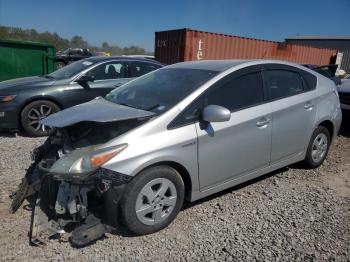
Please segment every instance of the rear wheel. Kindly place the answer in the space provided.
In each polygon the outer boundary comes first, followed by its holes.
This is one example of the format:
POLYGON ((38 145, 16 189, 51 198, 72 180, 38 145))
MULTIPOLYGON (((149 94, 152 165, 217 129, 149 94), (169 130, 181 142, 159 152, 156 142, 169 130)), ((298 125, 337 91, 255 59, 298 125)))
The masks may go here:
POLYGON ((316 168, 320 166, 324 161, 328 153, 328 152, 330 145, 331 140, 330 139, 330 134, 327 128, 323 126, 318 126, 320 127, 317 127, 312 136, 310 141, 304 162, 305 166, 309 168, 316 168))
POLYGON ((179 173, 173 168, 166 166, 160 166, 148 169, 142 172, 133 179, 128 185, 122 197, 120 204, 122 222, 132 232, 140 235, 153 233, 162 229, 169 225, 174 220, 181 208, 184 200, 184 195, 185 189, 183 181, 179 173))
POLYGON ((40 123, 40 119, 41 120, 50 115, 61 110, 56 104, 50 101, 44 100, 40 100, 29 103, 22 111, 21 118, 21 123, 23 128, 28 135, 35 137, 43 136, 48 135, 49 129, 40 123))

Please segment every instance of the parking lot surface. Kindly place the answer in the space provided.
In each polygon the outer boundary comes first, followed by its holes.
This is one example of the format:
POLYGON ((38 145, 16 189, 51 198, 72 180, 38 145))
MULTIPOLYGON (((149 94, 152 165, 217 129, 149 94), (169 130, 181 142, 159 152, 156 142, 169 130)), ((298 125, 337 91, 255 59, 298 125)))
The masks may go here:
POLYGON ((305 170, 297 165, 282 169, 243 185, 233 188, 191 204, 187 203, 175 221, 166 229, 152 235, 138 237, 132 236, 120 228, 88 247, 79 249, 72 248, 69 243, 52 240, 45 246, 35 247, 29 245, 28 234, 31 212, 22 207, 16 214, 9 214, 8 209, 10 202, 9 196, 19 183, 30 163, 30 151, 43 142, 45 138, 31 138, 6 134, 0 134, 0 260, 7 261, 67 260, 84 261, 199 261, 210 260, 217 261, 268 260, 323 261, 327 260, 350 261, 350 127, 343 127, 341 133, 336 139, 323 166, 315 170, 305 170))

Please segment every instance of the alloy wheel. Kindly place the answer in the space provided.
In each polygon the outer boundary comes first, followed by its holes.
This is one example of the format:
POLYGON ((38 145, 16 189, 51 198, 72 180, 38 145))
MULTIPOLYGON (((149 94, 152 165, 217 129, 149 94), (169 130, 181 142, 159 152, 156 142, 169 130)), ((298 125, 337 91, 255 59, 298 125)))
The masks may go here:
POLYGON ((137 197, 135 208, 136 214, 140 222, 146 225, 153 225, 158 224, 164 221, 172 212, 177 202, 177 194, 175 186, 169 179, 163 178, 158 178, 152 180, 143 187, 137 197))
POLYGON ((29 120, 28 125, 36 131, 42 130, 40 131, 44 132, 48 130, 48 127, 46 127, 39 122, 54 112, 53 108, 51 106, 42 104, 36 107, 31 108, 28 113, 28 118, 29 120))
POLYGON ((315 138, 312 146, 312 150, 311 153, 313 161, 316 163, 321 162, 324 157, 327 151, 328 147, 328 140, 326 135, 322 133, 319 133, 315 138))

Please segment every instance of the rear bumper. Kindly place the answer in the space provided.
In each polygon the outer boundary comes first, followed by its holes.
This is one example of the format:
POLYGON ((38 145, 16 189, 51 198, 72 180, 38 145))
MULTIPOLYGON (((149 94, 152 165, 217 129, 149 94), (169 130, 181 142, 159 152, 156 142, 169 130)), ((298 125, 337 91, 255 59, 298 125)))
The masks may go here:
POLYGON ((1 103, 0 106, 0 129, 11 130, 16 130, 20 128, 19 122, 18 105, 13 104, 9 103, 1 103))

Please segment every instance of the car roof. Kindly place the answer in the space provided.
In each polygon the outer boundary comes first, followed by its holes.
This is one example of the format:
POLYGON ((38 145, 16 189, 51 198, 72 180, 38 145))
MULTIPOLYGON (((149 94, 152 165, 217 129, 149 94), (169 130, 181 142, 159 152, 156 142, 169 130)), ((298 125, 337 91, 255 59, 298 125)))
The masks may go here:
POLYGON ((222 72, 232 67, 246 62, 251 61, 252 60, 202 60, 198 61, 192 61, 177 63, 166 67, 169 68, 183 68, 194 69, 209 70, 222 72))
POLYGON ((233 67, 240 65, 244 66, 245 63, 247 67, 248 66, 262 64, 278 64, 292 66, 300 69, 311 70, 306 68, 308 67, 303 66, 290 62, 281 60, 263 59, 240 60, 231 60, 205 60, 193 61, 183 62, 167 66, 166 68, 184 68, 193 69, 210 70, 219 72, 223 72, 233 67))
POLYGON ((161 65, 163 65, 163 64, 157 61, 150 59, 137 57, 119 56, 94 56, 84 59, 86 61, 90 61, 95 63, 98 62, 114 60, 133 61, 141 61, 153 63, 161 65))

